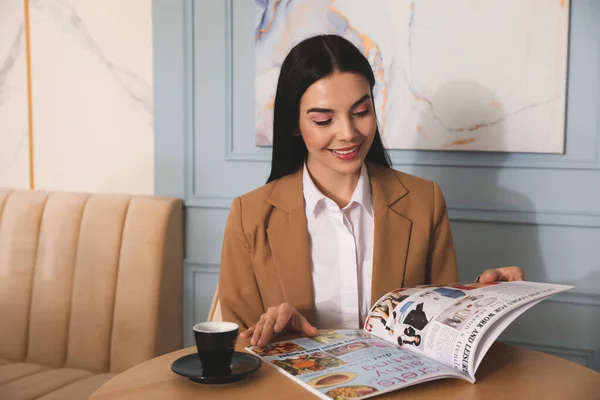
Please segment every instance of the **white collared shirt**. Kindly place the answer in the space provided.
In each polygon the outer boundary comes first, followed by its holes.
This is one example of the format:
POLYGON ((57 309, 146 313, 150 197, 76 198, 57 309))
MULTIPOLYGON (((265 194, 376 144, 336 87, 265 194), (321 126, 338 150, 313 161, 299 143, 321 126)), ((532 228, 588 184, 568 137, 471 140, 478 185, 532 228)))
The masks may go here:
POLYGON ((342 209, 332 200, 326 197, 315 185, 305 165, 303 172, 303 191, 311 250, 313 283, 315 292, 316 316, 315 326, 320 329, 339 328, 360 329, 363 325, 370 308, 374 230, 374 218, 371 187, 367 169, 363 162, 358 183, 348 205, 342 209))

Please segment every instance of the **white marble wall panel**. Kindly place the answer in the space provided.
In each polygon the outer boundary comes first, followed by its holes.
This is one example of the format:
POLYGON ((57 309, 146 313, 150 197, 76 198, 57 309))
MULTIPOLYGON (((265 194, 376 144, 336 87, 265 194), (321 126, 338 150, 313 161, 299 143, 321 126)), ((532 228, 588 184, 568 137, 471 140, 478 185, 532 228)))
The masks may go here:
POLYGON ((32 98, 36 188, 44 189, 101 192, 121 192, 143 194, 153 194, 153 140, 152 43, 151 0, 30 0, 32 75, 33 98, 32 98))
POLYGON ((24 26, 24 9, 22 0, 0 0, 0 187, 15 188, 29 188, 28 116, 26 65, 24 26))

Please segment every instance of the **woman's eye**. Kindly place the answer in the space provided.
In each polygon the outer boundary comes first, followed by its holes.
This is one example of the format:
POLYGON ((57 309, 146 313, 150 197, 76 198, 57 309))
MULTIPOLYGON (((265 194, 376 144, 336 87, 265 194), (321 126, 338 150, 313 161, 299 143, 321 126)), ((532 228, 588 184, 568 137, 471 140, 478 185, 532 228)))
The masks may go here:
POLYGON ((332 120, 330 119, 326 120, 322 120, 316 121, 316 120, 313 122, 319 126, 325 126, 329 124, 332 120))
POLYGON ((364 109, 365 110, 355 112, 354 115, 361 117, 367 115, 369 113, 369 109, 368 108, 364 109))

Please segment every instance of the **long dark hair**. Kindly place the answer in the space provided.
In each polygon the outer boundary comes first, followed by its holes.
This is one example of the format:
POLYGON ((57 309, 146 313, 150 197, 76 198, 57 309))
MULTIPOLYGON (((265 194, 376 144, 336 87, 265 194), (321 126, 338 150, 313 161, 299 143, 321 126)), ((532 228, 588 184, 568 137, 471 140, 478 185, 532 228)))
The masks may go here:
MULTIPOLYGON (((360 74, 369 81, 372 93, 375 82, 374 73, 368 61, 356 46, 341 36, 328 34, 309 37, 293 47, 282 64, 278 81, 274 104, 273 136, 271 170, 267 183, 292 173, 302 166, 307 156, 308 151, 299 131, 299 111, 301 98, 305 91, 315 82, 336 72, 352 72, 360 74)), ((391 168, 391 160, 383 145, 380 133, 377 126, 374 140, 366 156, 368 162, 391 168)))

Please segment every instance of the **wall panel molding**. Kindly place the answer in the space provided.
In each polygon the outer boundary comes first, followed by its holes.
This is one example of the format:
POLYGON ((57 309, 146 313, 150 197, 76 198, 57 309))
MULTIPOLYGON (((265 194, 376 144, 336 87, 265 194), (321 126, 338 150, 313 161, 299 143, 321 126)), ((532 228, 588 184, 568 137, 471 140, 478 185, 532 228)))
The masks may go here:
POLYGON ((470 209, 453 207, 449 206, 448 209, 450 218, 454 221, 499 223, 543 225, 573 227, 592 227, 596 228, 600 227, 600 213, 580 213, 560 211, 545 211, 505 210, 483 209, 470 209))
POLYGON ((579 291, 576 289, 568 291, 559 293, 543 301, 550 302, 559 303, 597 307, 600 306, 600 292, 579 291))
MULTIPOLYGON (((594 138, 587 144, 594 149, 594 157, 570 157, 563 155, 513 153, 497 153, 489 152, 483 153, 471 152, 420 150, 408 150, 390 149, 389 153, 394 166, 401 166, 405 165, 418 166, 470 167, 548 169, 587 170, 600 170, 600 159, 598 155, 600 151, 600 133, 596 133, 594 138)), ((250 162, 271 163, 271 147, 256 148, 255 152, 238 152, 228 147, 224 159, 230 162, 250 162)), ((227 133, 227 143, 234 143, 234 131, 230 129, 227 133)))
POLYGON ((542 352, 573 361, 588 368, 596 370, 598 361, 596 358, 600 349, 596 350, 592 350, 572 347, 553 345, 542 345, 524 341, 512 340, 504 340, 500 338, 497 341, 519 347, 524 347, 533 350, 542 352))
POLYGON ((220 262, 216 260, 206 261, 196 261, 184 260, 184 270, 191 270, 195 273, 214 274, 219 274, 219 268, 220 262))
MULTIPOLYGON (((600 307, 600 291, 585 291, 574 289, 559 293, 543 301, 545 302, 549 302, 598 307, 600 307)), ((219 269, 220 261, 216 260, 210 260, 198 261, 186 260, 184 263, 184 267, 186 271, 190 270, 195 273, 219 275, 219 269)), ((556 282, 559 284, 570 284, 568 283, 556 282)))
POLYGON ((153 59, 154 83, 154 194, 160 196, 170 196, 187 199, 190 195, 189 176, 192 170, 189 166, 194 155, 188 151, 193 143, 193 86, 189 83, 193 82, 193 19, 192 14, 193 0, 152 0, 153 59))
MULTIPOLYGON (((555 211, 536 211, 514 210, 472 209, 452 207, 448 207, 450 219, 454 221, 499 223, 545 225, 556 226, 585 227, 600 228, 600 213, 579 213, 555 211)), ((233 201, 233 198, 200 196, 196 195, 185 201, 186 207, 193 208, 220 209, 229 209, 233 201)))
POLYGON ((183 313, 184 317, 183 326, 184 336, 183 334, 184 347, 190 346, 194 346, 194 341, 192 328, 195 323, 200 322, 196 316, 200 313, 196 308, 198 303, 210 306, 215 288, 213 284, 208 284, 204 287, 198 287, 196 283, 198 278, 203 276, 212 279, 219 274, 219 263, 208 263, 190 262, 184 259, 184 308, 183 313))

